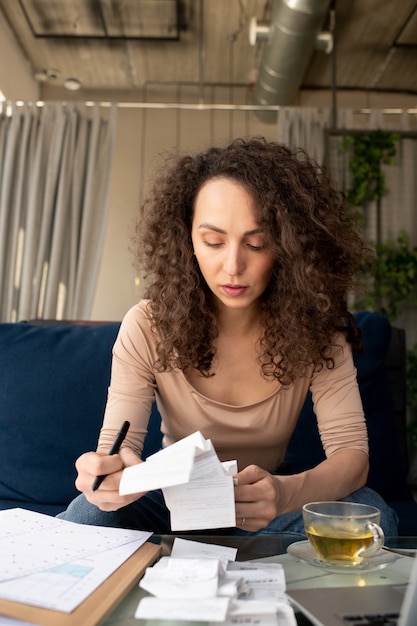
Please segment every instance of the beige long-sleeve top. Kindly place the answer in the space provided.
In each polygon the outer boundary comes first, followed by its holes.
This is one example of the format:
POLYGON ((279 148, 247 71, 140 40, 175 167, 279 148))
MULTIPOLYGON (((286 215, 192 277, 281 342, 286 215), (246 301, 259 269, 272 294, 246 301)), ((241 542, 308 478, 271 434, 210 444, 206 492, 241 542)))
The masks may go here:
POLYGON ((271 395, 252 405, 232 406, 207 398, 193 388, 182 371, 176 370, 160 373, 152 367, 157 358, 155 337, 151 330, 144 300, 131 309, 125 316, 113 349, 112 371, 107 404, 98 447, 98 451, 107 451, 124 419, 132 422, 125 444, 140 453, 146 433, 152 403, 155 398, 162 420, 163 446, 169 445, 198 430, 213 443, 220 460, 237 459, 239 471, 249 464, 256 464, 268 471, 275 471, 282 462, 290 438, 309 389, 311 389, 320 434, 327 457, 342 449, 356 449, 368 453, 367 431, 350 346, 341 336, 333 355, 336 366, 332 369, 323 368, 319 371, 298 379, 288 388, 280 386, 271 395))

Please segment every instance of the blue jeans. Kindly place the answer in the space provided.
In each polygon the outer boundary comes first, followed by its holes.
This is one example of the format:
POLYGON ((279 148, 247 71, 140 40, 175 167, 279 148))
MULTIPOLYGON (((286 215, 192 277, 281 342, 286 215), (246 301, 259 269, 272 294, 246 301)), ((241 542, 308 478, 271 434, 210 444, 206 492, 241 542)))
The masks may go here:
MULTIPOLYGON (((171 534, 169 511, 165 504, 162 492, 158 490, 146 493, 143 497, 129 505, 113 512, 105 512, 88 502, 83 494, 74 499, 65 511, 59 514, 58 518, 82 524, 116 527, 147 531, 159 534, 171 534)), ((247 536, 287 533, 291 533, 305 537, 303 521, 301 512, 293 512, 278 516, 264 528, 255 532, 249 532, 236 528, 231 528, 202 531, 196 531, 196 534, 247 536)), ((377 507, 381 512, 381 520, 380 524, 386 536, 398 536, 398 516, 375 491, 367 487, 363 487, 342 500, 366 504, 377 507)), ((186 535, 193 534, 187 531, 186 535)))

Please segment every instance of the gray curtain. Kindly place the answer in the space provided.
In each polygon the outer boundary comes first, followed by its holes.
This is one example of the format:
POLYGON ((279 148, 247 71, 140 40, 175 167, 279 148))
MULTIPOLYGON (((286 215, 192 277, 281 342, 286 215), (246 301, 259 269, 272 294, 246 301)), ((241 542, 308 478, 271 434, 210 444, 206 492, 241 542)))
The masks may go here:
POLYGON ((292 148, 302 148, 321 165, 325 162, 325 150, 326 146, 325 137, 325 130, 330 127, 331 119, 331 110, 326 108, 322 109, 303 107, 283 107, 278 110, 277 115, 277 131, 278 141, 287 145, 292 148))
POLYGON ((90 106, 78 103, 46 103, 42 106, 30 103, 20 105, 5 101, 0 107, 0 321, 15 321, 35 318, 88 319, 93 300, 101 255, 106 222, 111 162, 115 133, 116 107, 102 109, 98 104, 90 106))

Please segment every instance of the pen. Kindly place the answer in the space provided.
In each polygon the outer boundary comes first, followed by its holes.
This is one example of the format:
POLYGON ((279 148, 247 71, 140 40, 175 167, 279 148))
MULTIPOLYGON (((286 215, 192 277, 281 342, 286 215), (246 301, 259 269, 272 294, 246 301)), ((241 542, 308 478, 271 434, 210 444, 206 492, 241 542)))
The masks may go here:
MULTIPOLYGON (((123 441, 125 438, 127 433, 130 426, 130 421, 125 421, 122 425, 118 433, 117 434, 108 454, 111 455, 117 454, 123 441)), ((96 491, 99 487, 103 481, 106 475, 101 475, 96 477, 92 485, 91 490, 96 491)))

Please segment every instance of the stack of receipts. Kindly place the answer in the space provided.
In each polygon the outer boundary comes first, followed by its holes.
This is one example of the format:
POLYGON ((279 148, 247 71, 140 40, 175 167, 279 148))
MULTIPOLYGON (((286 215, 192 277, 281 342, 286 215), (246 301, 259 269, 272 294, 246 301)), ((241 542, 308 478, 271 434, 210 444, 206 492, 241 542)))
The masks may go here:
POLYGON ((142 598, 136 610, 135 617, 141 619, 200 621, 216 624, 220 622, 228 626, 239 624, 271 626, 297 626, 294 612, 287 599, 285 592, 285 575, 281 563, 243 562, 235 562, 236 552, 233 548, 176 538, 173 545, 171 556, 162 558, 152 567, 147 567, 139 586, 152 595, 142 598))
POLYGON ((139 493, 162 488, 166 504, 171 514, 171 529, 175 531, 196 530, 232 527, 235 526, 235 507, 233 483, 233 476, 237 471, 237 461, 220 462, 210 440, 206 440, 199 431, 150 456, 143 463, 126 468, 123 472, 119 490, 121 495, 139 493))

